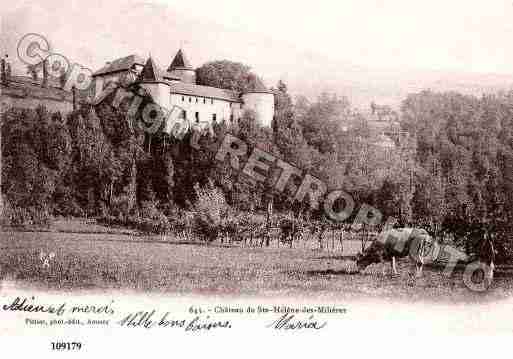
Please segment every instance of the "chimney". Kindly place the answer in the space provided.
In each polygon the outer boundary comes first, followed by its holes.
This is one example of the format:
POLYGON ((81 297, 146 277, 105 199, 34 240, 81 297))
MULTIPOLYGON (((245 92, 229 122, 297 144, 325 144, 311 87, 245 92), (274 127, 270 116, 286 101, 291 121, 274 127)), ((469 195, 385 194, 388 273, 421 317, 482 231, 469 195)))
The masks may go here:
POLYGON ((48 79, 47 64, 47 59, 44 59, 42 64, 43 68, 43 79, 41 85, 43 87, 47 87, 48 83, 48 79))

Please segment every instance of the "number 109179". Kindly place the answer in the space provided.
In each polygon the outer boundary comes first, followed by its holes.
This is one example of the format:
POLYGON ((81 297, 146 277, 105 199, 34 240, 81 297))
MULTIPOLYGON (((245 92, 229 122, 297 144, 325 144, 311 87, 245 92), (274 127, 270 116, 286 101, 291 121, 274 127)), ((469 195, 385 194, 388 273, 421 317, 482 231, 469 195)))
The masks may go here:
POLYGON ((53 350, 68 351, 77 350, 81 350, 82 348, 82 343, 78 342, 52 342, 51 345, 51 349, 53 350))

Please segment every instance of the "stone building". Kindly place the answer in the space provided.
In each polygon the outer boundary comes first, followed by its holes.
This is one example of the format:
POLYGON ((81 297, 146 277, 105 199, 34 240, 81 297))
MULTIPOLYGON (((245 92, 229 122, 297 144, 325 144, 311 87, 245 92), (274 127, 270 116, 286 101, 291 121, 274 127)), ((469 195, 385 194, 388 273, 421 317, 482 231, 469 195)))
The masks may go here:
POLYGON ((121 81, 124 77, 137 82, 149 92, 156 103, 169 110, 176 105, 183 109, 185 118, 191 121, 204 122, 210 122, 214 120, 218 122, 227 121, 237 121, 246 109, 254 111, 258 120, 265 126, 270 127, 274 114, 274 96, 272 92, 264 88, 243 93, 197 84, 195 70, 191 65, 182 49, 180 49, 165 71, 159 68, 151 56, 145 61, 137 55, 130 55, 108 63, 92 75, 95 83, 95 93, 99 93, 109 81, 121 81))

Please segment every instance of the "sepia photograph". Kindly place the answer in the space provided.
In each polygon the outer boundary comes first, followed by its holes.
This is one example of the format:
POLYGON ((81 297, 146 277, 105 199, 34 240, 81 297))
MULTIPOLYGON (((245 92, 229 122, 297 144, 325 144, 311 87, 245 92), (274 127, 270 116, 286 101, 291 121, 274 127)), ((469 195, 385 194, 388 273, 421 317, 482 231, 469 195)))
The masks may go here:
POLYGON ((0 17, 0 344, 9 353, 50 356, 64 352, 66 356, 121 355, 128 357, 171 352, 196 357, 227 349, 223 357, 340 355, 369 357, 393 355, 431 357, 436 350, 471 357, 490 356, 489 348, 505 346, 513 334, 513 43, 513 2, 362 0, 305 2, 283 1, 207 1, 73 0, 67 2, 26 0, 1 4, 0 17), (418 349, 427 340, 441 343, 436 348, 418 349))

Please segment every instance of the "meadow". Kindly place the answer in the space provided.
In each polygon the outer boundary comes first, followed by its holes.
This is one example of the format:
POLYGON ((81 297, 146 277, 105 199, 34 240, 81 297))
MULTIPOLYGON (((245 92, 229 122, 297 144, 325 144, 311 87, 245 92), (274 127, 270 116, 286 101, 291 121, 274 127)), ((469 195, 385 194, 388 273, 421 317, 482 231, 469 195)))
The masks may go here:
POLYGON ((172 236, 136 236, 124 234, 90 233, 26 232, 6 231, 0 233, 0 275, 3 280, 13 281, 22 286, 50 291, 84 291, 107 292, 115 290, 167 293, 171 295, 227 296, 231 297, 258 296, 291 296, 304 298, 363 299, 377 298, 409 301, 424 300, 439 302, 477 302, 507 298, 513 294, 513 277, 509 274, 498 271, 491 289, 485 293, 472 292, 464 286, 461 270, 448 277, 443 275, 441 269, 426 268, 423 278, 417 279, 413 277, 414 269, 407 259, 399 262, 400 276, 390 276, 390 266, 385 266, 386 274, 382 273, 383 265, 374 265, 357 274, 348 274, 347 269, 355 264, 343 256, 355 255, 362 243, 352 240, 344 240, 344 250, 336 247, 320 250, 313 238, 291 248, 272 242, 269 248, 255 247, 239 243, 232 245, 218 242, 207 244, 185 238, 172 236), (40 257, 54 252, 54 256, 46 266, 40 257))

